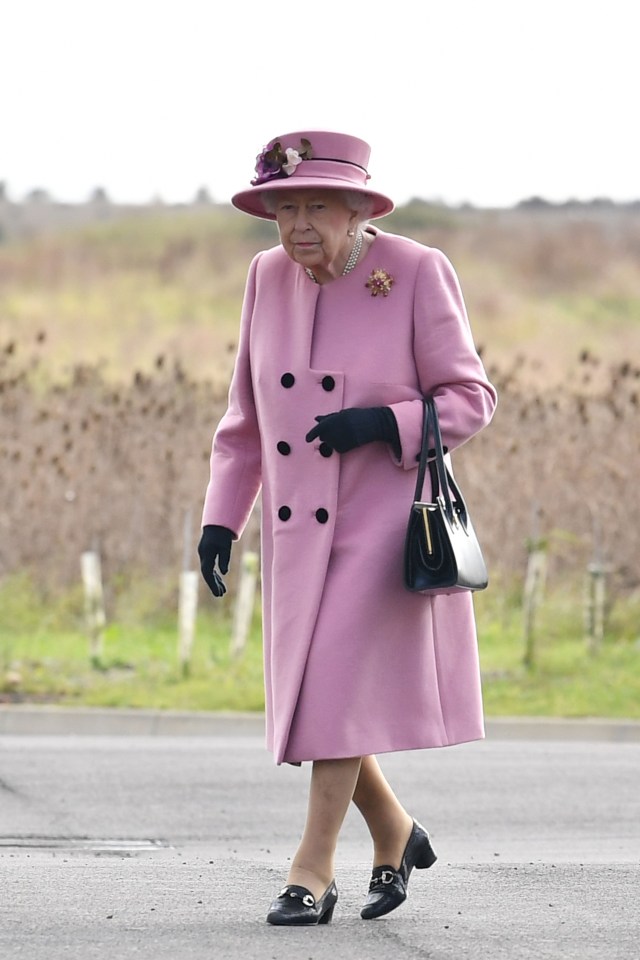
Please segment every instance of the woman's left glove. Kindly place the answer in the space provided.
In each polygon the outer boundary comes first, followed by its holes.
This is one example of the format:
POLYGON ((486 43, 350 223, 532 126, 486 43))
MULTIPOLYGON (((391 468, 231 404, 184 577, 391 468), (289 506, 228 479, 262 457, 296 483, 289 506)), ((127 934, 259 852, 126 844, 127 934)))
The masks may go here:
POLYGON ((369 408, 348 408, 332 414, 316 417, 317 425, 308 432, 305 439, 310 442, 317 438, 331 447, 340 454, 374 441, 384 441, 392 446, 397 457, 401 456, 401 448, 397 422, 390 407, 371 407, 369 408))
POLYGON ((214 525, 204 525, 198 548, 198 553, 200 558, 202 576, 209 587, 214 597, 222 597, 226 592, 226 586, 215 568, 217 562, 220 573, 224 574, 228 572, 231 550, 231 544, 234 537, 233 532, 224 526, 214 525))

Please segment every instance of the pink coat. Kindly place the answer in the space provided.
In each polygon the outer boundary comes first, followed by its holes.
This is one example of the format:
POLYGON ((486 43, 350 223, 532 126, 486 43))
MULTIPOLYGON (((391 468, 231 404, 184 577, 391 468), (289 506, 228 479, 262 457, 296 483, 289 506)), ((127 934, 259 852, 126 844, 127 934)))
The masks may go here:
POLYGON ((431 391, 436 395, 444 442, 451 452, 491 421, 497 398, 475 349, 457 277, 442 252, 370 227, 377 237, 365 257, 351 273, 329 284, 316 286, 279 246, 258 254, 251 264, 246 288, 237 360, 226 410, 214 438, 202 524, 221 524, 241 535, 260 489, 262 493, 262 584, 267 743, 278 763, 353 756, 448 745, 484 737, 483 717, 475 622, 470 594, 433 597, 410 594, 402 584, 403 540, 414 488, 421 435, 422 395, 431 391), (403 452, 398 462, 387 445, 378 441, 341 455, 304 440, 317 416, 345 408, 390 405, 397 419, 403 452), (389 295, 373 297, 366 284, 372 269, 385 269, 395 280, 389 295))

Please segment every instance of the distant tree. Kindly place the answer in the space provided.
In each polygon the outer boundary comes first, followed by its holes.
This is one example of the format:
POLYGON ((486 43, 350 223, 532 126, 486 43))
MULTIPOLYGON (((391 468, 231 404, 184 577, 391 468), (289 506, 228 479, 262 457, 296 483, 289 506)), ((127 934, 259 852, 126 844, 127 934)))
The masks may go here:
POLYGON ((209 205, 213 203, 213 200, 209 191, 207 187, 201 186, 196 193, 193 201, 194 205, 209 205))
POLYGON ((51 202, 51 198, 48 192, 42 188, 33 188, 26 196, 26 202, 32 204, 47 204, 51 202))
POLYGON ((520 209, 549 209, 552 205, 549 201, 539 196, 533 196, 529 198, 521 200, 516 206, 520 209))
POLYGON ((604 207, 606 208, 615 206, 614 202, 611 198, 605 197, 594 197, 590 202, 590 206, 600 208, 604 207))
POLYGON ((111 202, 106 190, 102 187, 96 187, 92 192, 89 199, 89 203, 97 205, 107 205, 111 202))
POLYGON ((406 205, 396 208, 394 212, 390 214, 387 222, 399 232, 451 226, 455 219, 455 211, 439 200, 428 200, 414 197, 406 205))

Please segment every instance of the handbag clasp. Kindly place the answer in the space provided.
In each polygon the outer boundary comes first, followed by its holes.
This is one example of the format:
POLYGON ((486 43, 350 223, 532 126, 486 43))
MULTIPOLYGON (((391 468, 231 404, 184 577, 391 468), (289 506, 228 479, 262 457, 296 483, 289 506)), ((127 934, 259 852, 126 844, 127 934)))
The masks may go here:
POLYGON ((428 515, 428 511, 426 507, 422 507, 422 512, 425 530, 426 539, 427 545, 427 551, 429 555, 433 555, 433 548, 428 515))

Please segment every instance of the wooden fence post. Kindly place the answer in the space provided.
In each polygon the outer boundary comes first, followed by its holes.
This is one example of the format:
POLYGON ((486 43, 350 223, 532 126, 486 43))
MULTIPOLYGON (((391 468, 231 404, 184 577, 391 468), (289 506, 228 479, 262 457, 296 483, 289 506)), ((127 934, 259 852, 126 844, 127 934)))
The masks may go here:
POLYGON ((592 518, 594 548, 592 561, 587 568, 587 577, 584 614, 586 641, 588 650, 591 655, 595 655, 600 651, 604 638, 606 603, 606 577, 612 568, 603 561, 603 555, 601 539, 597 514, 593 513, 592 518))
POLYGON ((593 655, 597 654, 601 648, 604 636, 606 589, 606 566, 596 563, 590 563, 587 569, 587 582, 585 604, 585 623, 586 641, 589 653, 593 655))
POLYGON ((185 514, 183 532, 183 561, 179 584, 178 639, 178 659, 181 673, 184 677, 189 676, 197 614, 199 574, 192 569, 192 513, 190 507, 185 514))
POLYGON ((547 558, 546 553, 546 542, 540 538, 539 529, 539 506, 534 503, 533 512, 532 535, 528 543, 528 558, 523 597, 524 641, 523 665, 528 669, 532 668, 536 659, 536 643, 535 620, 538 607, 543 593, 546 577, 547 558))
POLYGON ((250 548, 245 548, 241 557, 239 577, 234 612, 233 626, 230 651, 233 659, 241 656, 245 649, 251 625, 254 609, 259 566, 259 554, 250 548))
POLYGON ((197 614, 199 575, 196 571, 188 570, 183 570, 180 575, 179 590, 179 661, 181 673, 185 677, 189 675, 195 632, 195 626, 197 614))
POLYGON ((106 624, 106 616, 104 608, 104 597, 100 556, 97 550, 91 550, 81 553, 81 572, 84 589, 84 600, 85 620, 89 636, 90 654, 90 662, 94 668, 99 668, 103 662, 104 642, 104 628, 106 624))

